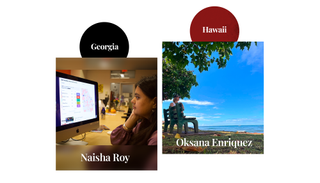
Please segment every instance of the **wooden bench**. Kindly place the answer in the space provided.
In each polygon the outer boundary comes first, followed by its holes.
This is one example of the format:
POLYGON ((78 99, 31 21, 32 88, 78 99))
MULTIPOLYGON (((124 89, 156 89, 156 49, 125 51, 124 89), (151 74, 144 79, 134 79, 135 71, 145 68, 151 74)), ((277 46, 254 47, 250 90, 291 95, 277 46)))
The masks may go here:
POLYGON ((196 118, 185 117, 183 112, 182 105, 183 104, 179 103, 173 107, 169 107, 169 109, 165 109, 163 110, 164 114, 164 118, 165 122, 164 127, 164 132, 167 132, 168 125, 170 125, 170 133, 173 133, 173 128, 176 123, 177 125, 177 133, 181 134, 183 126, 184 126, 185 132, 186 134, 188 131, 188 122, 189 122, 193 123, 194 127, 194 132, 197 133, 198 133, 198 122, 196 119, 196 118))

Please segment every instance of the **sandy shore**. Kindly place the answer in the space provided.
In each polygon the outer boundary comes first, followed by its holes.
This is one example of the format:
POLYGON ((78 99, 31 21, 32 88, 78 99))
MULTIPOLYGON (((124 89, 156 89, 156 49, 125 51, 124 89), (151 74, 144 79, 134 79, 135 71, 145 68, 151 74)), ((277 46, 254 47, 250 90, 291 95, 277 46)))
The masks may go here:
MULTIPOLYGON (((182 130, 182 134, 180 135, 196 135, 213 134, 241 134, 258 135, 264 135, 264 133, 250 132, 242 132, 226 131, 217 131, 203 130, 199 130, 199 133, 195 133, 194 134, 193 129, 192 127, 188 127, 188 129, 189 129, 187 134, 184 133, 184 130, 182 130)), ((175 124, 173 134, 176 134, 177 132, 177 128, 175 124)), ((163 132, 162 130, 163 134, 167 134, 169 133, 170 135, 169 131, 169 127, 167 128, 168 132, 163 132)), ((164 127, 164 121, 162 121, 162 127, 164 127)))
POLYGON ((246 134, 259 135, 263 135, 264 133, 250 132, 232 132, 222 131, 219 133, 229 133, 242 134, 246 134))

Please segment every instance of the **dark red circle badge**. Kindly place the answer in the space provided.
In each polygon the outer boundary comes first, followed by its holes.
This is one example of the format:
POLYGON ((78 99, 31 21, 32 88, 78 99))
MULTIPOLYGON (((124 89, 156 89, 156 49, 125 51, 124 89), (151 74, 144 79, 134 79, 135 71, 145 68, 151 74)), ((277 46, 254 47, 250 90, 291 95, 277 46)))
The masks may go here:
POLYGON ((213 6, 214 7, 209 7, 202 10, 196 15, 192 21, 190 28, 190 34, 192 42, 201 42, 216 41, 233 42, 238 40, 239 34, 239 26, 237 21, 234 15, 229 11, 221 7, 213 6))

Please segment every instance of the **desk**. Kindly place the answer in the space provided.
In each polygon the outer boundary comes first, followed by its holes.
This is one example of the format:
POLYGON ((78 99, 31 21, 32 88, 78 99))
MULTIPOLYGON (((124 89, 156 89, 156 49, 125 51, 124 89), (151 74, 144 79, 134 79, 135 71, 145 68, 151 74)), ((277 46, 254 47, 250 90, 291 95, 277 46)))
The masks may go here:
MULTIPOLYGON (((120 118, 128 111, 128 107, 121 107, 120 110, 124 110, 126 112, 116 112, 115 115, 105 115, 104 119, 102 119, 100 114, 100 125, 105 125, 111 129, 109 130, 104 130, 100 133, 94 132, 87 132, 84 141, 87 142, 89 146, 56 146, 56 170, 87 170, 86 164, 80 161, 81 155, 94 150, 101 148, 105 148, 107 147, 95 146, 90 145, 112 145, 110 140, 110 136, 108 132, 113 130, 117 127, 125 122, 125 118, 120 118)), ((72 138, 76 139, 81 139, 83 135, 78 135, 72 138)))
MULTIPOLYGON (((83 141, 88 142, 88 145, 112 145, 110 140, 110 136, 108 133, 108 132, 113 130, 120 125, 124 124, 125 120, 124 118, 121 118, 121 116, 127 116, 123 113, 127 113, 129 107, 121 106, 120 110, 124 110, 126 112, 121 112, 117 111, 116 113, 110 113, 116 115, 105 115, 104 119, 101 118, 101 114, 100 117, 100 125, 105 125, 111 129, 109 130, 104 130, 100 133, 96 132, 88 132, 86 133, 86 137, 83 141)), ((82 137, 82 135, 79 135, 72 138, 76 139, 81 139, 82 137)))

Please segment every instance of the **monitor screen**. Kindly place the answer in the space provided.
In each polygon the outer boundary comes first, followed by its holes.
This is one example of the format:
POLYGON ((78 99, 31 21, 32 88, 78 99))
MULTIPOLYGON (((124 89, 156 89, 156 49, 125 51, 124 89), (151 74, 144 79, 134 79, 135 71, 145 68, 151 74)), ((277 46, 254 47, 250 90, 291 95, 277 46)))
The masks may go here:
POLYGON ((56 129, 57 141, 72 137, 78 134, 97 128, 97 126, 89 123, 94 123, 98 122, 99 126, 98 103, 98 83, 93 81, 57 72, 56 73, 56 129))

